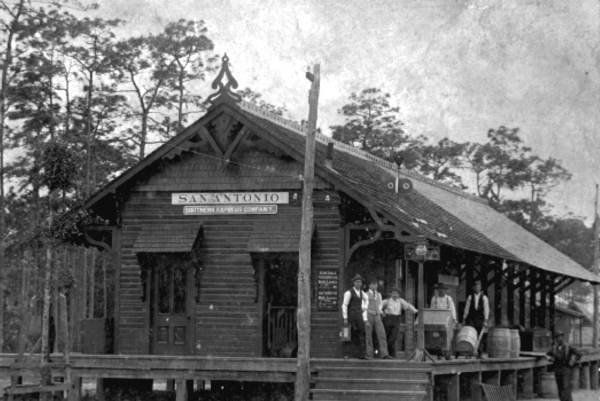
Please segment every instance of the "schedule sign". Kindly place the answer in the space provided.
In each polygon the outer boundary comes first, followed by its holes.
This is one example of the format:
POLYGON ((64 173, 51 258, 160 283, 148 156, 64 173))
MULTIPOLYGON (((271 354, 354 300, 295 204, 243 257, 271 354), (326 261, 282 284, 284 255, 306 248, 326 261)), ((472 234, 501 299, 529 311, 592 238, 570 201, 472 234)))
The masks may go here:
POLYGON ((317 305, 319 310, 328 311, 335 311, 338 307, 338 271, 331 269, 322 269, 317 271, 317 305))

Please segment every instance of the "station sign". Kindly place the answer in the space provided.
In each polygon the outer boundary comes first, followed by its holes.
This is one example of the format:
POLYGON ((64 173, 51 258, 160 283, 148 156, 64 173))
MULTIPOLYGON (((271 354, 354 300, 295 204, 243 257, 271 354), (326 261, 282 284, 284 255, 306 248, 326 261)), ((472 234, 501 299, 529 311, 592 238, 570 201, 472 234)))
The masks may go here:
POLYGON ((289 204, 289 192, 198 192, 196 193, 172 193, 171 199, 173 205, 232 205, 255 204, 289 204))
POLYGON ((171 205, 183 205, 183 215, 260 215, 277 214, 279 204, 289 204, 289 192, 270 192, 207 192, 185 193, 171 193, 171 205))

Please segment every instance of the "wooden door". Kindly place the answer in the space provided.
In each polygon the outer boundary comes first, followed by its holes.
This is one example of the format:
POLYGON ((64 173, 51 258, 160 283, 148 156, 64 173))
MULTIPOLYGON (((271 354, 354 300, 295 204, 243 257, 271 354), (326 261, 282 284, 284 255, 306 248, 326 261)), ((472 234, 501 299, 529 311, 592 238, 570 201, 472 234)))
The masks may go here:
POLYGON ((152 286, 153 304, 151 309, 153 326, 152 353, 157 354, 182 355, 192 353, 194 340, 193 335, 193 284, 193 273, 189 265, 175 259, 160 258, 162 263, 155 265, 153 269, 152 286))

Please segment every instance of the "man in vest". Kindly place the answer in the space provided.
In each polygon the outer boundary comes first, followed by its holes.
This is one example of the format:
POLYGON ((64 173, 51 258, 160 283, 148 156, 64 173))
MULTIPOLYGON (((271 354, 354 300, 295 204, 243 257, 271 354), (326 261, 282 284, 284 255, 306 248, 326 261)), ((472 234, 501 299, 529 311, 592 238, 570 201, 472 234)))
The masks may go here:
POLYGON ((571 377, 574 364, 581 358, 582 354, 565 342, 564 334, 558 330, 555 334, 555 340, 551 351, 546 354, 553 359, 553 367, 560 401, 572 401, 572 382, 571 377))
POLYGON ((481 280, 475 280, 473 288, 473 292, 469 294, 466 300, 463 318, 465 324, 475 328, 479 334, 484 327, 487 327, 489 315, 489 301, 487 296, 481 290, 481 280))
POLYGON ((367 292, 367 319, 365 323, 366 341, 366 359, 371 359, 374 357, 373 332, 374 330, 377 337, 379 354, 382 359, 392 359, 388 352, 386 336, 382 320, 383 309, 382 311, 383 303, 381 295, 377 290, 378 286, 378 279, 373 279, 369 281, 369 288, 367 292))
POLYGON ((366 313, 368 301, 366 294, 362 289, 363 284, 363 280, 361 276, 357 274, 352 278, 353 287, 344 293, 342 308, 342 313, 345 326, 350 325, 351 335, 351 340, 355 350, 354 352, 356 357, 363 359, 365 358, 365 321, 368 319, 366 313))
MULTIPOLYGON (((466 325, 474 327, 479 335, 484 327, 487 327, 489 315, 489 301, 487 296, 481 290, 481 280, 475 280, 472 293, 467 298, 463 315, 463 320, 466 325)), ((478 354, 479 356, 481 353, 482 346, 487 340, 486 335, 482 335, 482 340, 479 345, 478 354)))

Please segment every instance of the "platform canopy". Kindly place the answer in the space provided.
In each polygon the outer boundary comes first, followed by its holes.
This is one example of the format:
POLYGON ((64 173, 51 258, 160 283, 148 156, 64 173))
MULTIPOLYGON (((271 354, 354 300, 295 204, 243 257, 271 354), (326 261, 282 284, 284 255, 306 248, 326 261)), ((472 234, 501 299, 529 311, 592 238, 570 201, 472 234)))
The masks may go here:
MULTIPOLYGON (((317 165, 324 166, 327 145, 333 143, 332 173, 358 193, 365 195, 376 207, 403 222, 406 226, 436 242, 529 265, 550 272, 593 283, 600 283, 600 277, 583 267, 567 256, 491 207, 485 200, 455 188, 430 179, 404 169, 399 170, 389 162, 323 135, 317 135, 317 165), (410 180, 413 187, 411 191, 399 194, 389 188, 397 177, 410 180)), ((305 135, 303 127, 293 122, 288 122, 275 115, 271 115, 249 103, 240 102, 242 111, 283 142, 284 146, 293 147, 299 152, 303 152, 305 135)))
POLYGON ((174 253, 188 253, 192 251, 195 245, 201 238, 201 225, 195 222, 179 222, 174 224, 165 224, 147 225, 141 230, 136 239, 134 245, 134 251, 137 253, 155 253, 159 252, 174 253))

